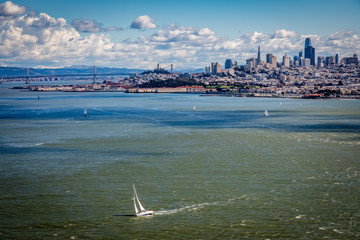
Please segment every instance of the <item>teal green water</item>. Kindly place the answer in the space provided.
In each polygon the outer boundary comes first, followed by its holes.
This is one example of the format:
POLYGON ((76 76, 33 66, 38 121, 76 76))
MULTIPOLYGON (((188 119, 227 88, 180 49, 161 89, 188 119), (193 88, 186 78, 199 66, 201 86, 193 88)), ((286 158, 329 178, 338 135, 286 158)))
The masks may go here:
POLYGON ((328 239, 356 239, 360 237, 360 147, 360 101, 273 99, 226 97, 172 94, 77 93, 40 93, 9 90, 3 84, 0 89, 0 213, 0 239, 7 239, 328 239), (134 214, 132 184, 136 186, 140 198, 145 207, 154 210, 154 217, 129 217, 123 215, 134 214), (270 117, 262 116, 266 107, 269 111, 270 117), (88 112, 87 119, 82 116, 85 106, 88 112), (191 111, 195 104, 197 111, 191 111))

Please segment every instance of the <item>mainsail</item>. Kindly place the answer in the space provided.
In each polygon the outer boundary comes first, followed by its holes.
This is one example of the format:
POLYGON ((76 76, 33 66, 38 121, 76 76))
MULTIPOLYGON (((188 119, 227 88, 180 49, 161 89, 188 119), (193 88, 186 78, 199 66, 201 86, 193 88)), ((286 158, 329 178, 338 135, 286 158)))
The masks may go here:
POLYGON ((134 185, 133 184, 134 192, 134 201, 135 211, 136 213, 140 212, 137 207, 136 202, 137 202, 139 206, 141 211, 145 211, 145 209, 140 202, 140 201, 139 199, 134 185))

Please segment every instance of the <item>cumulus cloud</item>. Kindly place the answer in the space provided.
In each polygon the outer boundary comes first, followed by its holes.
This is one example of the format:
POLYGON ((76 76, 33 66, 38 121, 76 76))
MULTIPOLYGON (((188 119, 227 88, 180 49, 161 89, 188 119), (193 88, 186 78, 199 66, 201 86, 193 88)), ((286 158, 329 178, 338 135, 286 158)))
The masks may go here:
POLYGON ((152 29, 158 27, 153 23, 154 21, 155 20, 151 18, 147 15, 143 15, 145 16, 140 16, 134 20, 130 26, 130 28, 137 29, 145 29, 147 28, 152 29))
POLYGON ((80 19, 76 19, 72 20, 71 24, 77 31, 84 32, 92 32, 92 33, 96 32, 100 32, 102 24, 100 23, 95 22, 94 20, 80 19))
POLYGON ((17 66, 49 66, 58 67, 76 64, 112 66, 136 68, 154 68, 156 63, 173 64, 177 67, 201 67, 206 66, 215 61, 222 63, 228 58, 235 60, 240 64, 244 64, 247 58, 256 57, 257 48, 260 44, 263 60, 268 52, 280 58, 285 54, 292 56, 303 50, 306 37, 311 37, 312 44, 316 49, 316 55, 329 56, 338 53, 341 57, 350 56, 356 51, 360 49, 360 38, 355 32, 349 31, 337 32, 329 36, 307 35, 302 35, 289 30, 281 29, 271 33, 251 32, 234 39, 227 39, 217 36, 214 30, 206 27, 182 26, 174 24, 160 28, 154 33, 140 36, 135 40, 128 39, 121 42, 114 42, 109 35, 102 33, 104 29, 101 24, 91 20, 87 23, 83 20, 69 24, 64 18, 55 19, 44 12, 38 15, 30 14, 7 19, 0 21, 0 65, 17 66), (85 36, 80 36, 83 31, 90 32, 85 36))
POLYGON ((81 19, 75 19, 73 20, 72 20, 71 24, 76 30, 80 32, 93 33, 111 31, 121 31, 124 29, 120 27, 113 27, 103 28, 102 25, 104 24, 96 22, 95 20, 81 19))
POLYGON ((293 31, 290 31, 283 29, 279 30, 276 30, 274 36, 273 34, 273 38, 293 38, 297 37, 297 33, 293 31))
POLYGON ((26 7, 24 6, 20 6, 11 2, 12 1, 7 1, 4 3, 0 4, 0 20, 3 20, 15 17, 16 16, 24 14, 26 11, 26 7))
POLYGON ((163 30, 158 31, 147 39, 154 42, 178 42, 185 43, 193 45, 202 44, 208 42, 213 42, 217 40, 214 32, 208 28, 188 27, 179 26, 171 25, 163 30))

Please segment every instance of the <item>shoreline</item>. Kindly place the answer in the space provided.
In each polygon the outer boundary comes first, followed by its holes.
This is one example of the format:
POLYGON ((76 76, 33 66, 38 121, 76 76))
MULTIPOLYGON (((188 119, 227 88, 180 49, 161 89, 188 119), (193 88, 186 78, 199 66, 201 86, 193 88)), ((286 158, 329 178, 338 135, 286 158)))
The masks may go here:
POLYGON ((294 95, 296 94, 288 95, 268 94, 264 95, 263 93, 235 93, 208 92, 203 89, 194 90, 192 87, 172 88, 161 89, 161 91, 157 90, 161 88, 155 88, 151 89, 147 88, 131 88, 131 90, 123 88, 115 88, 113 89, 109 88, 109 85, 93 85, 40 85, 20 86, 16 86, 9 88, 11 89, 26 90, 36 92, 72 92, 70 93, 79 92, 87 93, 92 92, 121 92, 125 93, 148 94, 198 94, 202 97, 210 97, 214 96, 225 97, 246 97, 269 98, 281 98, 304 99, 332 99, 355 100, 359 100, 360 96, 356 95, 352 96, 338 96, 334 97, 330 96, 325 96, 322 94, 304 94, 294 95), (90 88, 90 86, 96 86, 99 88, 90 88), (135 89, 138 91, 133 91, 135 89))

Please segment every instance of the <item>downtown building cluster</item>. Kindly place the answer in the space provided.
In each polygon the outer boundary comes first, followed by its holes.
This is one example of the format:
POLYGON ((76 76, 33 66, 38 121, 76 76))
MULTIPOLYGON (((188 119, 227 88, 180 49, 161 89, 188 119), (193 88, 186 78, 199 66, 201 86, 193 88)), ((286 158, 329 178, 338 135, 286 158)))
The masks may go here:
MULTIPOLYGON (((262 61, 261 57, 260 44, 258 48, 257 58, 253 57, 246 60, 245 68, 250 69, 257 69, 259 70, 264 68, 271 69, 279 68, 298 67, 306 68, 315 67, 319 68, 326 67, 337 64, 348 65, 350 64, 359 65, 359 61, 358 56, 356 53, 351 57, 346 57, 340 60, 338 53, 334 56, 318 56, 317 61, 317 65, 316 63, 315 48, 312 46, 310 38, 305 38, 305 46, 303 51, 300 51, 298 55, 296 55, 292 58, 286 54, 282 57, 282 61, 280 62, 277 61, 277 57, 270 53, 266 54, 266 61, 262 61)), ((231 59, 227 59, 225 62, 225 69, 221 71, 221 65, 217 62, 211 63, 211 66, 205 66, 205 73, 214 74, 219 74, 223 72, 232 73, 231 68, 235 68, 238 66, 236 60, 234 64, 233 64, 231 59)))
POLYGON ((210 84, 213 82, 217 84, 245 85, 250 87, 246 89, 240 89, 239 91, 251 93, 257 95, 267 93, 277 96, 288 96, 292 95, 296 96, 315 95, 323 96, 325 94, 335 96, 360 96, 360 69, 358 56, 355 54, 351 57, 347 57, 340 59, 338 53, 334 56, 318 56, 316 61, 315 49, 311 43, 311 38, 306 38, 305 43, 304 50, 292 58, 286 54, 282 58, 281 62, 277 62, 277 57, 270 53, 266 54, 266 60, 262 61, 260 47, 258 46, 257 56, 246 60, 246 65, 238 66, 236 62, 233 65, 231 59, 225 60, 225 69, 221 69, 220 63, 215 62, 205 68, 205 76, 202 80, 210 84), (257 86, 252 88, 251 86, 257 86))

